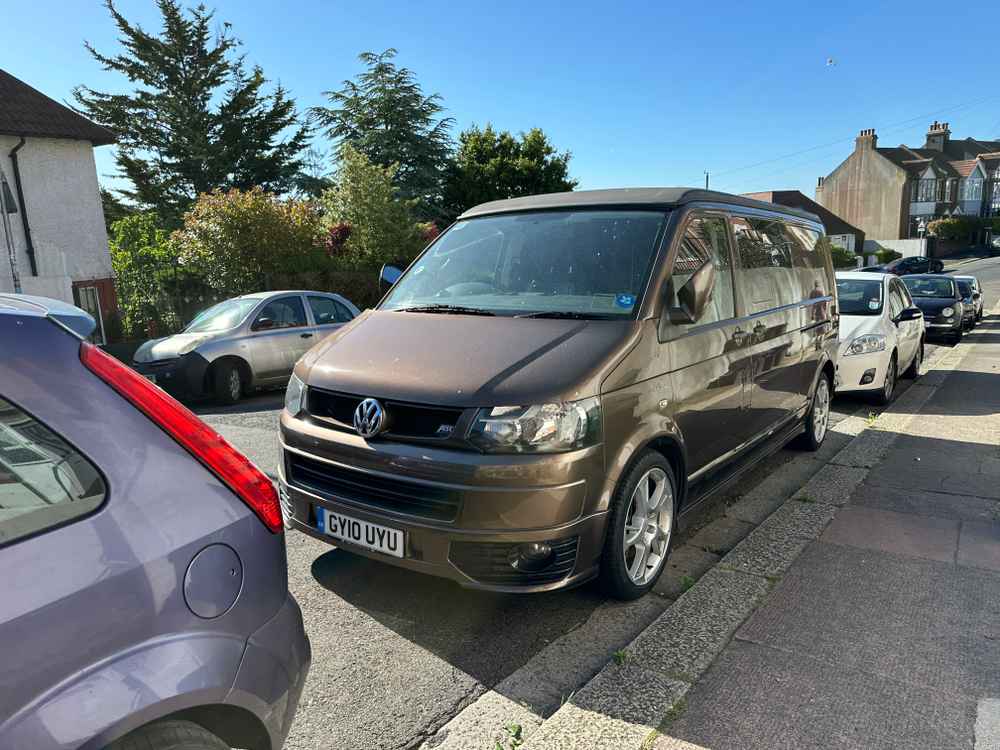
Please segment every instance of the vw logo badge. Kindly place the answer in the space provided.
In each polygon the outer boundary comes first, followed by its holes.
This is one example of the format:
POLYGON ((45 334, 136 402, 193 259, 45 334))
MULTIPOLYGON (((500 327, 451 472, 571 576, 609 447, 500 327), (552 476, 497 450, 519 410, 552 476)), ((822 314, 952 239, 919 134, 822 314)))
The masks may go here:
POLYGON ((366 398, 356 408, 353 418, 353 424, 358 434, 367 439, 378 435, 383 429, 385 425, 385 413, 383 407, 376 399, 366 398))

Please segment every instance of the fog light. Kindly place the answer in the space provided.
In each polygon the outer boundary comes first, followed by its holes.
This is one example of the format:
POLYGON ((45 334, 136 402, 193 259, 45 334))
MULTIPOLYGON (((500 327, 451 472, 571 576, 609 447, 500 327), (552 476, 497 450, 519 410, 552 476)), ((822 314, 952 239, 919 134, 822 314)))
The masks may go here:
POLYGON ((519 545, 511 550, 509 561, 512 567, 518 570, 532 572, 540 571, 552 563, 553 552, 551 546, 545 543, 533 542, 519 545))
POLYGON ((866 385, 872 383, 875 377, 876 369, 872 368, 865 371, 860 381, 860 385, 866 385))

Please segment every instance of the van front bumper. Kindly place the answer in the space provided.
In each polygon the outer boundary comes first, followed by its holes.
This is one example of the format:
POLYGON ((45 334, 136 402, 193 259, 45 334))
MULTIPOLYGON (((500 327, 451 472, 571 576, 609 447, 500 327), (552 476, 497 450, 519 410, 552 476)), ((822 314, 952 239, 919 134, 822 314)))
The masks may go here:
POLYGON ((356 435, 322 430, 324 441, 310 439, 311 426, 282 415, 282 460, 279 471, 282 508, 287 526, 357 554, 411 570, 450 579, 466 587, 499 592, 530 592, 554 590, 582 583, 596 576, 608 517, 595 498, 603 476, 603 447, 599 445, 568 454, 492 456, 399 443, 367 443, 356 435), (319 527, 317 508, 403 532, 403 557, 399 558, 332 538, 319 527), (543 568, 528 570, 519 565, 523 544, 546 544, 552 551, 543 568), (406 496, 404 508, 392 507, 393 498, 406 496), (287 430, 289 421, 306 431, 287 430), (325 471, 338 482, 324 483, 325 471), (312 442, 314 450, 302 450, 312 442))

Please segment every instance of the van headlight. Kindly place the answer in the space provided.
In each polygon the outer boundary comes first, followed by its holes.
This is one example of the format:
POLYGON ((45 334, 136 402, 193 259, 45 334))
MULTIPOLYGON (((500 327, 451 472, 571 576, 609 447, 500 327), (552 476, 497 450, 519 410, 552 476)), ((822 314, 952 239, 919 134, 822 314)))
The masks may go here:
POLYGON ((486 453, 553 453, 573 450, 598 443, 601 437, 601 415, 599 399, 595 397, 573 402, 555 403, 527 406, 505 406, 481 409, 470 431, 469 440, 477 447, 486 453))
POLYGON ((286 389, 284 406, 286 411, 292 416, 296 416, 302 411, 304 404, 306 392, 306 386, 296 375, 292 374, 286 389))
POLYGON ((940 313, 942 317, 948 318, 952 317, 955 313, 954 307, 948 306, 950 307, 943 308, 940 313))
POLYGON ((865 354, 884 351, 886 347, 886 336, 878 334, 867 334, 859 337, 853 340, 847 348, 845 352, 846 356, 865 354))

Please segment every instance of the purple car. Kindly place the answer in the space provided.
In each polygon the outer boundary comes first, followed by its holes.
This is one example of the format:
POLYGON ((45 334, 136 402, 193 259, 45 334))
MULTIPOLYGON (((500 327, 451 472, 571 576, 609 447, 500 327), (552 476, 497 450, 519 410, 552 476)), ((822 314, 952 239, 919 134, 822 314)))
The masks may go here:
POLYGON ((7 750, 83 750, 153 748, 278 750, 288 733, 309 666, 310 650, 298 605, 288 591, 283 523, 273 483, 204 423, 168 395, 84 339, 94 328, 93 320, 81 310, 52 300, 0 294, 0 657, 0 748, 7 750))

